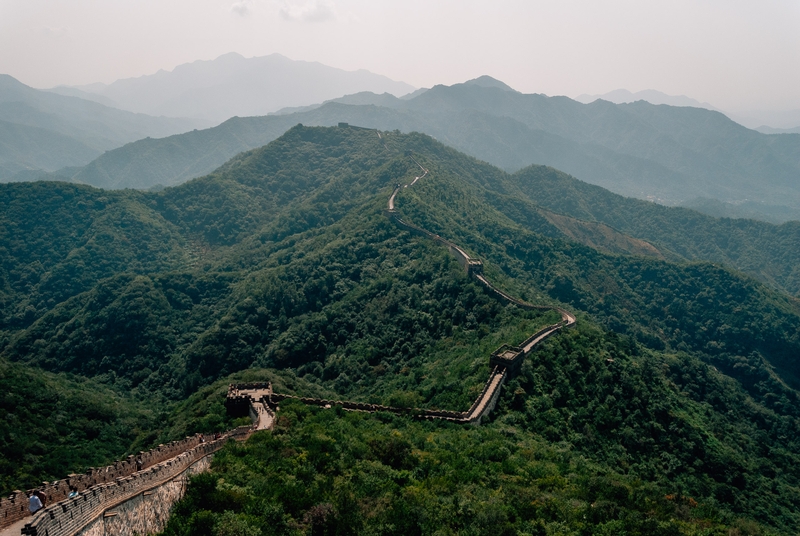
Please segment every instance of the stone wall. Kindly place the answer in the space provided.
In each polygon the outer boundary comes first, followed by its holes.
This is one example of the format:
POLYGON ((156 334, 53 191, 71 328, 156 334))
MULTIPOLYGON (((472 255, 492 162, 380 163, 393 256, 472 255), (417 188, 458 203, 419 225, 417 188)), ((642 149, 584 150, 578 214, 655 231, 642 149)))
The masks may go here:
MULTIPOLYGON (((137 471, 136 460, 138 456, 142 461, 142 469, 146 469, 178 455, 197 446, 200 442, 200 436, 192 436, 165 445, 161 445, 149 451, 129 456, 125 459, 108 466, 100 468, 91 468, 82 474, 73 474, 64 479, 45 485, 36 489, 44 493, 49 504, 54 504, 65 499, 68 495, 70 486, 76 487, 80 492, 97 485, 112 482, 118 479, 131 475, 137 471)), ((9 497, 0 499, 0 528, 6 527, 31 515, 28 509, 28 499, 33 489, 26 492, 16 491, 9 497)))
POLYGON ((106 511, 83 529, 76 533, 76 536, 131 536, 153 534, 162 531, 166 525, 172 508, 184 495, 188 479, 191 475, 207 471, 210 465, 213 453, 202 458, 176 477, 154 488, 138 494, 132 498, 106 511))
MULTIPOLYGON (((386 216, 398 226, 414 234, 428 238, 446 247, 470 277, 474 278, 499 300, 526 309, 555 310, 561 314, 562 321, 541 329, 524 341, 520 348, 515 348, 519 358, 507 363, 494 354, 490 360, 491 373, 481 393, 466 413, 440 410, 401 408, 374 404, 303 397, 274 393, 269 383, 230 384, 225 406, 232 415, 243 416, 249 413, 255 424, 258 419, 257 405, 275 409, 278 403, 284 400, 293 399, 309 405, 327 408, 338 406, 349 411, 377 412, 381 411, 399 414, 406 414, 416 418, 448 420, 452 422, 477 424, 494 409, 505 380, 520 367, 523 358, 539 343, 563 328, 575 325, 575 316, 559 307, 534 305, 513 297, 492 285, 484 276, 482 261, 473 258, 464 250, 452 242, 413 224, 404 221, 395 207, 396 198, 403 187, 397 183, 388 201, 386 216)), ((416 178, 412 184, 429 173, 415 160, 417 164, 424 172, 422 176, 416 178)))
MULTIPOLYGON (((73 536, 86 530, 97 531, 97 526, 90 528, 100 519, 116 517, 115 515, 107 515, 108 511, 141 495, 141 506, 138 510, 132 506, 123 511, 127 517, 133 516, 136 511, 146 516, 146 507, 151 501, 149 497, 157 492, 166 498, 175 495, 175 487, 167 484, 179 477, 198 462, 217 451, 230 439, 245 440, 251 433, 251 427, 241 427, 224 434, 219 440, 202 442, 200 437, 189 438, 176 444, 190 445, 187 449, 171 458, 129 475, 119 477, 112 481, 94 485, 84 490, 75 498, 49 502, 49 506, 35 514, 30 522, 22 530, 22 534, 33 536, 73 536), (160 492, 156 490, 166 485, 160 492)), ((158 522, 164 516, 153 514, 150 521, 138 521, 135 523, 158 522)), ((172 452, 175 448, 160 448, 161 453, 172 452)), ((204 467, 203 462, 196 467, 204 467)), ((178 448, 175 444, 169 444, 173 447, 178 448)))

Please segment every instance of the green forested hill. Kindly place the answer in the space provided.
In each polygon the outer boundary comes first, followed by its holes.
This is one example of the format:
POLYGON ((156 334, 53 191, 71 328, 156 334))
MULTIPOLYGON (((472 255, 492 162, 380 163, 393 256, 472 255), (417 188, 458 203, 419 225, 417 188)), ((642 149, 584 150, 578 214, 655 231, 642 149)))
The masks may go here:
POLYGON ((51 481, 64 478, 69 471, 103 464, 145 447, 154 440, 159 414, 141 401, 115 392, 100 382, 69 374, 51 374, 35 368, 0 361, 0 473, 0 487, 6 497, 11 490, 36 486, 44 480, 51 481))
POLYGON ((13 329, 23 327, 68 298, 90 289, 101 280, 122 272, 152 273, 189 266, 193 257, 191 241, 182 235, 157 212, 150 208, 146 199, 136 192, 104 192, 90 187, 61 183, 38 182, 3 185, 0 193, 0 329, 13 329))
MULTIPOLYGON (((794 294, 798 293, 797 248, 791 247, 800 237, 800 227, 792 221, 781 227, 748 220, 732 221, 715 219, 690 210, 666 207, 625 198, 598 187, 570 179, 556 172, 545 172, 543 167, 534 166, 515 174, 518 191, 540 206, 586 221, 602 222, 634 238, 657 244, 662 254, 674 260, 701 260, 724 263, 755 276, 759 279, 794 294), (570 191, 569 197, 559 194, 565 189, 570 191)), ((235 118, 213 129, 188 133, 161 140, 146 139, 108 153, 82 170, 77 179, 109 187, 117 186, 128 176, 149 176, 143 165, 162 176, 164 184, 171 184, 170 174, 178 167, 180 181, 199 174, 237 152, 271 141, 297 120, 312 124, 333 125, 342 117, 358 124, 374 124, 382 128, 423 129, 432 133, 438 122, 430 118, 420 123, 406 111, 382 109, 374 106, 354 107, 331 103, 307 113, 259 118, 235 118)), ((466 124, 456 127, 452 134, 434 131, 459 148, 464 145, 449 137, 458 132, 475 138, 475 144, 486 146, 479 138, 484 129, 466 124)), ((554 154, 555 148, 541 138, 530 142, 542 155, 554 154)), ((510 139, 501 144, 505 151, 515 147, 516 142, 510 139)), ((562 226, 557 232, 580 238, 584 233, 571 233, 562 226)), ((497 161, 496 157, 477 152, 492 163, 497 161)), ((627 246, 622 248, 606 247, 612 251, 633 249, 627 246)))
POLYGON ((769 530, 792 533, 800 526, 798 505, 800 303, 726 266, 610 254, 564 238, 549 212, 525 198, 519 179, 448 148, 428 137, 348 128, 297 127, 267 146, 241 155, 210 175, 158 193, 110 192, 60 184, 6 185, 2 196, 15 224, 3 239, 4 303, 12 304, 28 295, 40 296, 29 315, 12 322, 4 311, 2 358, 63 374, 79 374, 171 412, 158 433, 226 426, 218 396, 227 376, 249 368, 280 381, 282 390, 412 406, 463 410, 483 386, 489 353, 503 342, 518 343, 551 317, 502 305, 469 280, 443 248, 398 229, 383 214, 390 190, 420 174, 408 151, 431 172, 397 199, 404 218, 455 241, 485 261, 486 273, 502 287, 531 302, 564 305, 579 314, 579 328, 549 340, 507 387, 491 422, 477 429, 380 416, 343 416, 287 405, 277 434, 222 453, 213 477, 198 481, 171 531, 181 534, 213 533, 214 525, 288 534, 312 523, 377 532, 424 532, 438 523, 457 532, 490 528, 531 533, 621 532, 663 534, 769 530), (85 250, 83 287, 54 293, 74 277, 64 267, 85 250), (50 214, 81 206, 82 218, 41 218, 37 198, 50 201, 50 214), (98 250, 87 249, 87 236, 104 237, 98 250), (22 282, 21 266, 39 269, 22 282), (50 234, 40 244, 31 239, 45 229, 50 234))
POLYGON ((646 240, 657 247, 665 256, 674 260, 702 260, 720 263, 751 274, 763 281, 796 295, 800 294, 800 223, 793 221, 777 226, 758 221, 745 219, 713 218, 688 209, 668 207, 645 201, 622 197, 602 188, 578 180, 552 168, 541 166, 531 166, 512 175, 512 180, 530 201, 559 213, 586 221, 601 222, 631 236, 646 240))

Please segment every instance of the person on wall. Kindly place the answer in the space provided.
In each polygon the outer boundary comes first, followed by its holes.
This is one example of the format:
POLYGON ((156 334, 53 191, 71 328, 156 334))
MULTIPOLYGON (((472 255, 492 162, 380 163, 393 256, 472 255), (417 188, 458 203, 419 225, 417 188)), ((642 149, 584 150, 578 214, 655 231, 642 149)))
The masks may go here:
POLYGON ((43 503, 40 497, 40 493, 38 490, 33 492, 30 496, 29 501, 29 511, 33 514, 40 510, 44 507, 43 503))

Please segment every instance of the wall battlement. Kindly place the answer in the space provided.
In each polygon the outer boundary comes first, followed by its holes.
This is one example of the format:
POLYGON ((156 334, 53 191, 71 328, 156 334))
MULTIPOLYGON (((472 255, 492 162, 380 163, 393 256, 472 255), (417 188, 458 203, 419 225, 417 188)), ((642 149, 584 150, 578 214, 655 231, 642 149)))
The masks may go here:
MULTIPOLYGON (((64 479, 25 492, 17 491, 9 497, 0 499, 0 528, 7 527, 30 516, 33 521, 28 525, 39 524, 38 518, 45 514, 63 524, 62 514, 67 512, 74 517, 75 511, 70 506, 80 505, 83 511, 90 502, 96 506, 107 508, 107 499, 148 483, 167 473, 163 473, 165 467, 172 467, 178 458, 188 452, 208 452, 208 443, 204 443, 200 434, 153 448, 149 451, 130 456, 106 467, 92 468, 81 474, 73 474, 64 479), (31 493, 36 490, 43 492, 47 498, 48 506, 33 518, 28 509, 28 500, 31 493), (79 498, 83 503, 67 498, 70 491, 70 486, 74 486, 79 492, 79 498), (141 467, 137 469, 137 459, 141 460, 141 467)), ((223 441, 230 437, 241 438, 245 430, 237 429, 225 434, 223 441)), ((54 536, 68 533, 49 530, 47 535, 54 536)), ((23 534, 46 534, 43 532, 23 532, 23 534)))
MULTIPOLYGON (((47 484, 35 489, 46 494, 48 503, 53 504, 67 498, 70 486, 74 486, 81 492, 94 486, 111 482, 137 472, 137 458, 141 460, 141 471, 178 455, 198 445, 201 439, 197 436, 191 436, 184 439, 159 446, 146 452, 141 452, 137 455, 131 455, 126 458, 106 467, 88 469, 85 473, 69 475, 67 478, 47 484)), ((27 491, 17 491, 9 497, 0 499, 0 528, 8 526, 29 516, 28 505, 28 499, 34 489, 27 491)))
MULTIPOLYGON (((108 510, 146 492, 151 491, 175 479, 196 463, 217 451, 230 439, 242 440, 248 438, 252 431, 250 427, 239 427, 224 434, 219 439, 205 442, 201 435, 194 436, 162 446, 147 453, 151 462, 161 456, 170 453, 174 454, 139 471, 135 471, 104 482, 94 484, 80 491, 79 495, 71 499, 65 497, 53 499, 48 495, 48 506, 35 514, 22 530, 22 535, 35 536, 73 536, 80 533, 88 525, 96 520, 108 510)), ((182 496, 182 489, 176 499, 182 496)))

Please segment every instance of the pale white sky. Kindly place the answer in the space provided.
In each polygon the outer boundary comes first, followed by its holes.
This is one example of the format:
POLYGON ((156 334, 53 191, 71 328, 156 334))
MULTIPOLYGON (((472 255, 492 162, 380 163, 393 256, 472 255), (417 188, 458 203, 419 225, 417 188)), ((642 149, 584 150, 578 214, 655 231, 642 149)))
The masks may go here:
POLYGON ((419 87, 460 82, 487 73, 521 91, 573 96, 625 88, 634 91, 653 88, 669 94, 683 94, 725 109, 800 109, 800 0, 357 0, 0 0, 0 71, 35 87, 84 84, 142 75, 234 51, 248 57, 278 52, 293 59, 314 61, 349 70, 364 68, 419 87))

